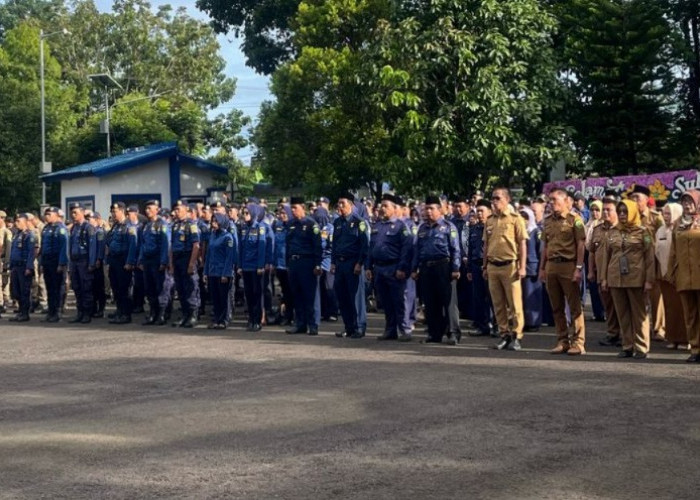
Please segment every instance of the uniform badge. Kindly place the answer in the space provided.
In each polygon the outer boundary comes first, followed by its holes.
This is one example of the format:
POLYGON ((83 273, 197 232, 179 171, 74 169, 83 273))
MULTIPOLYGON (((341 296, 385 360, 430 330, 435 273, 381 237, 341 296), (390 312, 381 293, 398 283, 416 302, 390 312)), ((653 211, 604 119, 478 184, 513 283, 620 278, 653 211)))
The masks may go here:
POLYGON ((329 234, 328 231, 324 230, 325 231, 321 231, 321 235, 323 239, 327 239, 329 234))
POLYGON ((181 234, 179 238, 179 241, 184 242, 185 240, 185 235, 183 234, 181 234))
POLYGON ((233 247, 233 240, 231 239, 230 238, 227 242, 228 247, 233 247))
POLYGON ((313 229, 314 234, 319 234, 320 232, 319 226, 315 225, 314 224, 313 229))
POLYGON ((136 229, 135 227, 131 227, 128 229, 128 233, 133 236, 137 235, 136 234, 136 229))
POLYGON ((101 241, 104 239, 104 233, 100 232, 98 233, 97 234, 97 238, 100 242, 101 241))
POLYGON ((265 229, 264 227, 260 227, 259 230, 259 235, 264 236, 265 234, 265 229))
POLYGON ((62 227, 59 231, 60 234, 62 235, 66 235, 66 230, 63 228, 62 227))
POLYGON ((363 220, 359 225, 359 229, 363 232, 366 231, 366 224, 363 220))
POLYGON ((581 219, 576 219, 575 224, 574 222, 575 227, 580 228, 584 227, 584 225, 581 219))

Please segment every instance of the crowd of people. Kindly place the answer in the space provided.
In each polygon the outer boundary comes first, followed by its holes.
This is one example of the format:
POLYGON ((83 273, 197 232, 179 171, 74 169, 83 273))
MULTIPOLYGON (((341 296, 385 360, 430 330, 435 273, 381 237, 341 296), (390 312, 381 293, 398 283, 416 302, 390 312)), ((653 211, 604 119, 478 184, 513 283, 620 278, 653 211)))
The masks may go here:
POLYGON ((700 201, 700 191, 684 192, 679 202, 657 207, 646 186, 636 186, 627 200, 610 191, 600 199, 587 199, 559 188, 533 199, 512 200, 508 188, 495 188, 489 200, 479 192, 470 197, 429 196, 417 203, 387 192, 378 205, 345 192, 333 206, 325 196, 309 203, 298 197, 280 199, 275 208, 253 197, 240 203, 189 204, 179 199, 170 209, 151 199, 143 207, 113 203, 108 220, 76 203, 70 203, 68 219, 59 207, 47 207, 42 216, 21 212, 11 220, 0 210, 0 254, 3 266, 0 284, 0 315, 15 307, 10 321, 30 322, 30 312, 42 311, 48 324, 62 321, 68 285, 75 293, 76 313, 69 323, 87 323, 104 316, 108 296, 112 295, 117 311, 108 315, 110 324, 129 324, 134 313, 147 312, 143 325, 165 325, 172 320, 175 299, 181 314, 172 326, 190 328, 205 320, 211 330, 230 327, 235 309, 245 306, 248 331, 255 332, 272 323, 287 326, 286 333, 317 335, 322 321, 343 323, 334 335, 358 340, 366 335, 368 307, 383 310, 385 321, 379 340, 411 341, 421 314, 426 325, 423 343, 459 344, 462 334, 460 319, 470 321, 469 335, 497 337, 493 349, 521 351, 525 333, 536 331, 544 324, 554 325, 557 338, 551 354, 582 355, 587 351, 583 301, 590 295, 593 320, 606 323, 607 337, 600 344, 620 347, 619 358, 646 359, 653 340, 665 341, 668 349, 690 350, 689 362, 700 362, 700 201))

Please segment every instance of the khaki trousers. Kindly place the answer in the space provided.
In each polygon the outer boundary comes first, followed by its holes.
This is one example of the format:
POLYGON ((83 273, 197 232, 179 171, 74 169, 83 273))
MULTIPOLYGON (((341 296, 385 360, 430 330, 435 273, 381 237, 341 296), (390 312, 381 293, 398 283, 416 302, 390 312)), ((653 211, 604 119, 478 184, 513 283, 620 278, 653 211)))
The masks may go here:
POLYGON ((610 288, 610 290, 618 316, 620 325, 621 341, 623 350, 632 350, 643 353, 649 352, 650 339, 649 330, 644 327, 646 315, 646 295, 643 288, 639 287, 637 288, 610 288))
POLYGON ((620 327, 619 320, 616 313, 613 299, 610 291, 606 291, 600 290, 600 292, 604 306, 606 315, 606 320, 607 332, 610 337, 616 337, 620 335, 620 327))
POLYGON ((650 312, 649 316, 649 331, 652 336, 656 334, 662 337, 665 336, 665 311, 660 284, 659 280, 656 280, 652 289, 649 293, 650 312))
POLYGON ((502 336, 513 333, 517 339, 522 339, 523 335, 524 319, 521 284, 518 273, 517 261, 507 265, 498 267, 492 264, 488 265, 487 270, 488 284, 500 335, 502 336))
POLYGON ((546 268, 546 286, 552 309, 557 335, 557 345, 570 346, 585 347, 585 325, 580 294, 579 284, 572 280, 575 269, 575 262, 569 262, 557 263, 548 261, 546 268), (570 309, 572 324, 572 330, 571 335, 565 312, 567 302, 570 309))
POLYGON ((691 346, 691 354, 700 354, 700 290, 689 290, 679 292, 684 313, 685 323, 688 339, 691 346))

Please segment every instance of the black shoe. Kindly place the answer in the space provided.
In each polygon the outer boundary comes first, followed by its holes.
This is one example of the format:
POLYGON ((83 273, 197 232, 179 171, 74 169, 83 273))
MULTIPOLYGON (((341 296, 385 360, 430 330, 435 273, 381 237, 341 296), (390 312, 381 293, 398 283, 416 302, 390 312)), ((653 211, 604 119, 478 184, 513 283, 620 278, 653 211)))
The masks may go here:
POLYGON ((81 313, 80 312, 77 316, 68 321, 68 323, 72 323, 73 324, 77 323, 81 323, 83 319, 83 314, 81 313))
POLYGON ((525 332, 538 332, 539 330, 539 326, 527 326, 523 328, 524 333, 525 332))
POLYGON ((446 341, 447 344, 450 345, 455 346, 459 344, 460 336, 459 334, 455 333, 450 333, 446 341))
POLYGON ((508 348, 513 340, 511 336, 510 335, 506 335, 502 337, 501 336, 501 340, 498 343, 493 346, 493 349, 499 350, 503 350, 508 348))
POLYGON ((92 319, 91 315, 84 315, 81 321, 79 322, 82 324, 87 324, 91 323, 92 319))
POLYGON ((112 313, 109 313, 107 316, 108 319, 115 319, 118 315, 117 311, 112 313))
POLYGON ((167 321, 166 320, 164 315, 162 314, 160 314, 155 322, 155 324, 161 326, 165 325, 167 321))
POLYGON ((617 358, 621 358, 622 359, 627 358, 631 358, 633 355, 633 351, 631 350, 624 350, 620 352, 619 352, 617 356, 617 358))
POLYGON ((118 325, 124 324, 128 324, 132 322, 131 316, 120 316, 120 317, 113 319, 115 320, 110 320, 109 323, 114 324, 120 324, 118 325))
POLYGON ((490 332, 486 331, 474 330, 470 330, 472 331, 468 331, 468 335, 471 336, 475 337, 484 336, 489 336, 490 334, 490 332))
POLYGON ((310 336, 317 336, 318 334, 318 329, 316 328, 310 328, 308 334, 310 336))
POLYGON ((620 339, 619 335, 615 337, 606 337, 606 338, 599 341, 599 345, 609 347, 614 347, 618 344, 620 340, 620 339))
POLYGON ((422 344, 437 343, 441 343, 441 339, 436 339, 430 336, 429 336, 422 340, 421 341, 422 344))
POLYGON ((48 315, 44 320, 41 321, 48 323, 56 323, 60 321, 60 317, 56 314, 52 315, 48 315))
POLYGON ((385 333, 384 334, 378 337, 377 338, 378 341, 395 340, 399 339, 398 338, 397 334, 385 333))
POLYGON ((397 339, 400 342, 409 342, 413 339, 412 338, 411 334, 407 333, 400 333, 397 339))
POLYGON ((172 325, 174 327, 183 327, 187 320, 187 317, 183 317, 178 321, 172 322, 171 326, 172 325))
POLYGON ((338 317, 336 316, 329 316, 328 320, 326 321, 331 322, 336 322, 338 321, 338 317))
POLYGON ((307 333, 307 329, 294 326, 285 330, 286 334, 305 334, 307 333))
POLYGON ((251 330, 253 332, 257 332, 261 331, 262 327, 261 324, 256 324, 258 323, 254 324, 253 323, 251 330))
POLYGON ((9 321, 16 322, 28 322, 30 319, 28 314, 19 314, 14 317, 9 319, 9 321))
POLYGON ((143 326, 154 325, 156 322, 156 318, 153 316, 147 316, 145 320, 141 323, 143 326))
POLYGON ((642 352, 634 352, 633 357, 635 359, 640 360, 645 359, 647 358, 647 354, 642 352))
POLYGON ((132 311, 132 313, 137 314, 139 313, 143 313, 145 311, 143 307, 135 307, 132 311))
POLYGON ((95 318, 103 318, 104 316, 104 311, 102 310, 100 311, 96 311, 98 312, 93 313, 92 317, 95 318))
POLYGON ((191 314, 185 321, 182 325, 182 327, 187 328, 194 328, 196 325, 197 321, 196 316, 195 314, 191 314))
POLYGON ((349 332, 344 331, 340 331, 335 333, 335 336, 339 338, 349 337, 351 335, 347 333, 349 332))
POLYGON ((360 339, 364 337, 366 335, 362 332, 358 331, 359 332, 355 332, 349 336, 349 338, 354 339, 360 339))
POLYGON ((507 346, 508 351, 509 350, 516 351, 520 351, 522 348, 520 341, 516 338, 507 346))
POLYGON ((686 360, 687 363, 700 363, 700 354, 691 354, 686 360))

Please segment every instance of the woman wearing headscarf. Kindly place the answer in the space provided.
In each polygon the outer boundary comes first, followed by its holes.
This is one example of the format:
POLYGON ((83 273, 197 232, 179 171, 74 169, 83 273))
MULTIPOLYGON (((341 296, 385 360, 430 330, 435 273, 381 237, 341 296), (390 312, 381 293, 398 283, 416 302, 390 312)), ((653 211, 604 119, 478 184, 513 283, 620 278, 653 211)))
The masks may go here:
POLYGON ((601 200, 595 200, 590 203, 590 217, 585 227, 586 231, 585 258, 586 266, 588 271, 586 274, 587 287, 590 293, 594 321, 605 321, 605 310, 602 298, 597 283, 590 272, 589 259, 589 252, 591 252, 591 244, 594 229, 603 222, 602 215, 602 211, 603 205, 601 200))
POLYGON ((260 221, 263 214, 263 208, 254 203, 249 203, 241 212, 243 222, 240 235, 238 272, 243 276, 245 297, 248 311, 248 318, 247 331, 261 331, 263 297, 263 278, 266 259, 266 241, 267 231, 260 221))
POLYGON ((646 307, 646 295, 652 288, 656 278, 654 248, 652 236, 648 229, 642 226, 637 204, 630 200, 624 200, 617 205, 618 223, 609 231, 603 254, 603 265, 600 271, 601 289, 610 291, 620 323, 622 350, 617 356, 621 358, 646 359, 650 342, 648 329, 644 328, 644 323, 647 316, 646 307))
POLYGON ((671 246, 674 225, 681 216, 683 212, 682 206, 677 203, 668 203, 663 207, 662 212, 664 223, 656 232, 655 254, 659 264, 660 278, 659 282, 665 308, 666 332, 665 336, 667 343, 666 347, 670 349, 688 349, 688 343, 683 310, 680 297, 673 284, 665 279, 668 272, 668 262, 671 246))
POLYGON ((226 215, 219 213, 212 215, 211 228, 205 261, 204 274, 211 297, 213 308, 212 322, 208 325, 208 329, 223 329, 227 328, 228 304, 228 297, 234 273, 234 265, 237 260, 238 254, 237 243, 233 234, 227 230, 228 224, 228 219, 226 215))
POLYGON ((541 248, 541 230, 536 222, 535 215, 531 208, 527 206, 520 207, 520 214, 524 218, 528 237, 527 245, 526 275, 522 280, 523 307, 524 309, 524 331, 534 332, 539 330, 542 323, 542 289, 543 285, 539 278, 539 271, 541 248))
POLYGON ((675 284, 675 288, 679 293, 683 309, 687 338, 690 344, 691 354, 686 362, 700 362, 700 258, 700 216, 698 212, 700 205, 700 190, 690 190, 683 194, 680 201, 684 213, 674 226, 668 262, 667 279, 675 284))
POLYGON ((280 203, 278 207, 277 218, 272 225, 272 232, 274 233, 273 272, 279 282, 281 290, 281 303, 284 307, 284 312, 280 311, 280 324, 287 326, 292 324, 294 309, 293 301, 286 262, 286 240, 288 233, 289 222, 292 218, 291 208, 289 204, 285 203, 280 203))

